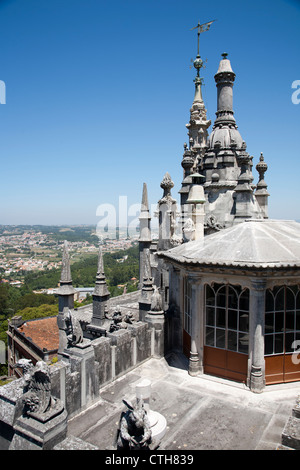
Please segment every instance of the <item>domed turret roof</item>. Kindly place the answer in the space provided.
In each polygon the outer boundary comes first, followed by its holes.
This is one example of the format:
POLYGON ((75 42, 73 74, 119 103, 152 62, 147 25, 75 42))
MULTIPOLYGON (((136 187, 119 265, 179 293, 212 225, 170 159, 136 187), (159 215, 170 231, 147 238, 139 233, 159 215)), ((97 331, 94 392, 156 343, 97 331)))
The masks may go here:
POLYGON ((265 268, 296 267, 300 267, 300 223, 293 221, 271 220, 252 220, 238 224, 211 235, 208 235, 201 240, 185 243, 164 253, 165 257, 182 263, 221 266, 255 267, 261 269, 265 268))

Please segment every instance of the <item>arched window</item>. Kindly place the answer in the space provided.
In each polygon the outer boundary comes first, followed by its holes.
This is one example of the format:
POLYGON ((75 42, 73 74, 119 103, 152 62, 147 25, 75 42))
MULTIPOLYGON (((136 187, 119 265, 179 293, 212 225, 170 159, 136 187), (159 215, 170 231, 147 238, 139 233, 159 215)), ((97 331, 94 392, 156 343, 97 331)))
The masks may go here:
POLYGON ((300 341, 300 294, 298 286, 279 286, 272 290, 268 289, 266 293, 265 324, 265 355, 272 355, 288 353, 293 353, 295 350, 295 341, 300 341))
POLYGON ((205 339, 205 345, 228 350, 248 354, 249 312, 249 289, 243 289, 239 286, 214 284, 213 286, 206 285, 206 296, 205 305, 206 316, 205 339))

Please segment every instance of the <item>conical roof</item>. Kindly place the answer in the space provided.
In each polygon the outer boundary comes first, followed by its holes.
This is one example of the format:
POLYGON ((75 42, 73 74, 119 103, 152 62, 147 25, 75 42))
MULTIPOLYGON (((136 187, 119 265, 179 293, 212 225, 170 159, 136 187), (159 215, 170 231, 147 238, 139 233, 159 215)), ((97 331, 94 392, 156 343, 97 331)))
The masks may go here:
POLYGON ((300 223, 293 221, 271 220, 258 220, 252 219, 246 222, 241 223, 207 236, 202 240, 186 243, 162 253, 163 256, 183 263, 222 266, 236 266, 266 268, 273 267, 300 267, 300 223))

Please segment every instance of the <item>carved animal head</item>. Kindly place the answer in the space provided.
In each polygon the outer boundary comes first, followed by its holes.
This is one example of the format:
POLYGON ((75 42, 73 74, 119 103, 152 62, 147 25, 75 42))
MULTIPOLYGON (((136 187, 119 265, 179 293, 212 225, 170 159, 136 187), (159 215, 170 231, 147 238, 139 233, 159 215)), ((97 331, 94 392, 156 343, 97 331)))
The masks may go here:
POLYGON ((135 426, 139 428, 143 428, 145 424, 144 419, 145 421, 146 411, 144 405, 143 399, 136 398, 136 403, 134 406, 129 403, 125 400, 123 398, 123 402, 127 407, 129 411, 128 416, 130 420, 135 426))
POLYGON ((28 370, 30 367, 34 367, 33 366, 31 359, 28 359, 22 358, 18 360, 13 367, 16 368, 21 368, 24 372, 24 370, 28 370))

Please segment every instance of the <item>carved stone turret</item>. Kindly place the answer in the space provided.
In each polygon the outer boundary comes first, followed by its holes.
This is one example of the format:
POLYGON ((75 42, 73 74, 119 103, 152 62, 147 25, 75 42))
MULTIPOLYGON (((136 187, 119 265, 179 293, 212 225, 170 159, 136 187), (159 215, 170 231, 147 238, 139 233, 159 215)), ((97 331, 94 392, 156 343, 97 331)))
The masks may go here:
POLYGON ((204 186, 207 201, 205 205, 205 228, 206 234, 219 229, 228 227, 247 218, 263 218, 262 211, 253 193, 252 159, 246 151, 246 144, 238 130, 233 109, 233 87, 236 76, 232 69, 227 53, 223 53, 215 78, 217 90, 217 106, 216 117, 213 128, 208 140, 208 147, 203 160, 202 172, 206 179, 204 186))

